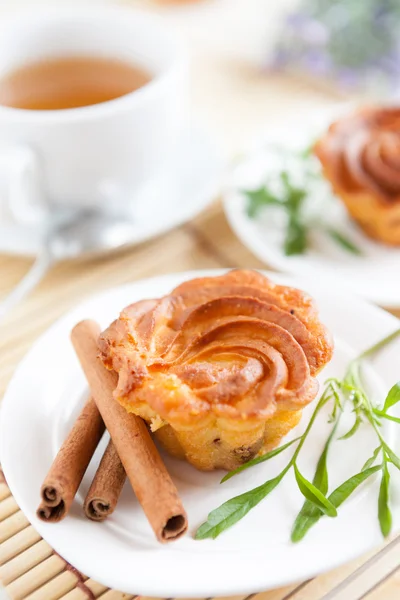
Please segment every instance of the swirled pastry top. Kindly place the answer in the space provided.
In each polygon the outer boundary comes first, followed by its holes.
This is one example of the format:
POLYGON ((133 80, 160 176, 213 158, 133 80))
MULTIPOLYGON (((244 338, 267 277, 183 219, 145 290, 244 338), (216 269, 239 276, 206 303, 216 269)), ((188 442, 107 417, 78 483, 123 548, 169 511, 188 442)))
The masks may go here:
POLYGON ((296 289, 277 285, 257 272, 236 270, 221 276, 196 279, 183 283, 163 298, 137 302, 126 308, 119 317, 102 335, 99 341, 100 355, 105 365, 119 374, 118 387, 115 394, 120 401, 147 402, 157 415, 169 422, 175 419, 191 419, 211 412, 228 418, 267 417, 279 406, 285 409, 299 409, 316 396, 317 384, 314 375, 331 359, 332 347, 330 337, 321 323, 313 300, 306 294, 296 289))
POLYGON ((400 108, 364 108, 356 113, 339 120, 331 125, 326 133, 316 144, 315 151, 323 166, 327 175, 337 192, 343 191, 349 193, 367 191, 386 202, 398 201, 400 194, 400 108))

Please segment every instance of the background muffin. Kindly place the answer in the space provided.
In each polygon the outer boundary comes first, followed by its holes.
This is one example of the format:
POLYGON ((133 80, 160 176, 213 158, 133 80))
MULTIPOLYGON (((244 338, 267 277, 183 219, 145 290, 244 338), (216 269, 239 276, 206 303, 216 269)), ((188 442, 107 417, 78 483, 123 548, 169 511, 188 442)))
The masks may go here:
POLYGON ((391 245, 400 245, 400 108, 365 108, 332 124, 315 146, 315 153, 322 165, 325 176, 331 183, 334 191, 344 202, 351 216, 362 228, 368 236, 391 245))

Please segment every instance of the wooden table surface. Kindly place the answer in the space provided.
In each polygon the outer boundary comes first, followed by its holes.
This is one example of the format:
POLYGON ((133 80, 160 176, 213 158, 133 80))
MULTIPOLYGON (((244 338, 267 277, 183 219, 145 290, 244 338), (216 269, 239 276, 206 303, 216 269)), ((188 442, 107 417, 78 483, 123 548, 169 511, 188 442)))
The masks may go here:
MULTIPOLYGON (((220 203, 216 198, 215 203, 195 220, 155 240, 101 260, 60 264, 53 269, 30 297, 18 306, 1 326, 0 347, 0 396, 2 396, 16 366, 38 336, 59 317, 84 298, 110 287, 150 276, 191 269, 229 267, 260 268, 264 266, 243 247, 230 230, 222 211, 220 203)), ((307 106, 311 110, 332 101, 333 97, 324 91, 301 82, 281 77, 268 78, 252 68, 222 58, 211 62, 198 55, 194 70, 193 93, 194 105, 200 116, 214 134, 228 156, 234 156, 261 127, 307 106)), ((0 577, 11 598, 19 600, 83 600, 90 597, 111 600, 129 599, 133 596, 109 590, 77 572, 52 550, 33 529, 19 509, 4 482, 0 484, 0 577)), ((257 600, 388 600, 400 599, 400 537, 392 539, 374 551, 334 571, 299 584, 254 595, 257 600)), ((0 297, 10 291, 30 265, 30 259, 0 255, 0 297)))

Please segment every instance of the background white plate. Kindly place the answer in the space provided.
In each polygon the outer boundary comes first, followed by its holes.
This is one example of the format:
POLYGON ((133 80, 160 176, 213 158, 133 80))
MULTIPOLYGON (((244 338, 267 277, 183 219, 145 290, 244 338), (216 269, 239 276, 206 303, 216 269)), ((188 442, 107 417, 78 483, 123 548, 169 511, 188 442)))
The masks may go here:
MULTIPOLYGON (((278 472, 290 457, 291 450, 220 485, 221 472, 201 473, 185 463, 165 457, 167 465, 178 487, 189 516, 190 530, 185 538, 164 547, 157 543, 129 486, 125 487, 119 506, 112 517, 102 524, 90 522, 82 514, 81 505, 99 461, 100 453, 96 453, 82 484, 69 516, 58 525, 44 524, 35 517, 40 485, 86 394, 86 386, 69 340, 70 329, 78 320, 89 317, 106 326, 125 305, 141 298, 158 296, 167 292, 181 281, 205 273, 193 272, 154 278, 111 290, 90 300, 68 314, 49 329, 37 342, 20 365, 3 400, 0 448, 5 475, 18 504, 41 535, 67 560, 85 574, 111 587, 133 593, 159 597, 200 597, 253 592, 307 578, 349 560, 382 541, 377 520, 377 480, 369 480, 356 496, 343 506, 337 519, 323 519, 300 544, 294 545, 289 540, 290 527, 303 501, 291 472, 279 487, 238 524, 215 540, 195 541, 192 536, 209 511, 225 500, 257 485, 278 472)), ((381 310, 332 287, 325 291, 316 283, 273 275, 274 280, 304 288, 317 298, 323 320, 335 335, 336 347, 334 359, 322 376, 322 380, 331 375, 341 376, 349 358, 398 327, 398 320, 381 310)), ((356 439, 336 442, 329 459, 330 483, 333 487, 359 469, 375 447, 375 438, 363 427, 356 439)), ((400 345, 399 339, 374 358, 368 371, 369 385, 374 398, 382 400, 385 392, 398 378, 398 360, 400 345)), ((301 455, 300 467, 306 476, 312 477, 314 466, 328 432, 325 413, 317 423, 301 455)), ((400 527, 399 490, 393 495, 394 531, 400 527)), ((389 442, 396 448, 395 424, 388 422, 385 433, 389 442)), ((297 435, 307 422, 306 415, 293 435, 297 435)), ((398 472, 393 474, 393 482, 400 480, 398 472)), ((343 427, 350 423, 345 417, 343 427)))
MULTIPOLYGON (((188 123, 187 127, 178 143, 176 148, 167 159, 162 171, 150 181, 140 192, 133 205, 132 217, 135 227, 130 244, 135 245, 155 237, 193 218, 211 202, 219 194, 224 162, 211 139, 203 130, 196 126, 188 123)), ((40 228, 16 225, 2 222, 0 213, 0 252, 16 254, 36 254, 40 248, 42 232, 40 228)))
POLYGON ((269 266, 285 272, 315 277, 329 285, 333 282, 340 287, 346 287, 353 292, 384 306, 393 307, 400 307, 400 248, 396 249, 377 243, 366 237, 348 216, 343 204, 338 198, 322 208, 329 211, 328 222, 354 242, 362 252, 363 256, 355 256, 340 247, 325 234, 314 232, 312 236, 312 246, 305 255, 286 256, 282 249, 282 233, 267 211, 257 219, 250 219, 246 213, 246 198, 239 190, 257 188, 264 184, 271 173, 271 147, 306 148, 338 117, 354 109, 351 105, 341 105, 306 116, 303 114, 268 129, 248 155, 235 165, 228 178, 224 195, 225 212, 232 228, 239 238, 258 258, 269 266))

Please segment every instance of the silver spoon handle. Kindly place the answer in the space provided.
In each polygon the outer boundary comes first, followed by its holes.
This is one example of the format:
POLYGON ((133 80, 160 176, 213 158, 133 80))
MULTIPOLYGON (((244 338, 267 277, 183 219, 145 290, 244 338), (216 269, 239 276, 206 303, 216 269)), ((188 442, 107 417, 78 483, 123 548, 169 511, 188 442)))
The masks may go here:
POLYGON ((19 302, 28 295, 33 288, 35 288, 44 276, 52 264, 52 259, 47 249, 43 249, 38 256, 30 269, 27 273, 9 294, 0 304, 0 321, 4 318, 7 313, 19 302))

